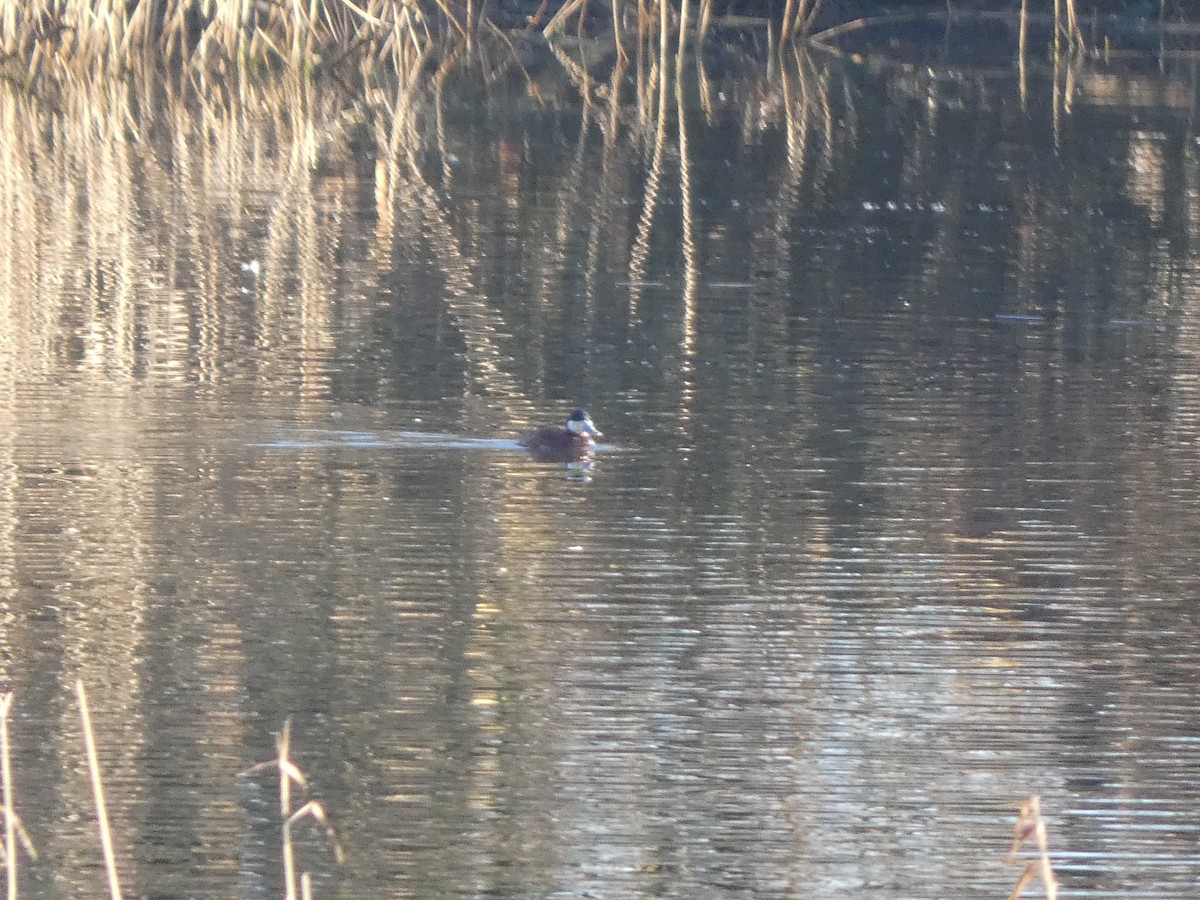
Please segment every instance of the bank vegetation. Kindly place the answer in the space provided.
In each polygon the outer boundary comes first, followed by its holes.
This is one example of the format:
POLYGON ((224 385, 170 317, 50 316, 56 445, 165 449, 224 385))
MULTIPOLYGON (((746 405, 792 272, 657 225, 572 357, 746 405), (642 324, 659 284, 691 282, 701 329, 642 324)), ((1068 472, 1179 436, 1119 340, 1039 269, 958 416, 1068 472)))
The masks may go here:
MULTIPOLYGON (((869 0, 752 0, 745 4, 729 0, 0 0, 0 77, 29 86, 44 82, 89 82, 100 78, 153 72, 203 87, 219 78, 271 79, 287 72, 329 76, 353 85, 382 71, 409 75, 420 70, 431 80, 465 58, 525 70, 527 62, 555 41, 588 48, 593 60, 620 66, 669 44, 679 49, 748 40, 769 55, 791 42, 807 42, 834 48, 848 36, 869 34, 883 45, 891 39, 887 31, 926 23, 934 34, 980 21, 1005 22, 1022 56, 1099 54, 1114 45, 1109 32, 1147 24, 1123 15, 1121 2, 1077 7, 1077 0, 1020 0, 1019 4, 963 5, 957 0, 925 4, 897 14, 869 0)), ((1170 22, 1156 20, 1152 27, 1189 28, 1180 11, 1170 22)), ((1174 8, 1168 1, 1156 5, 1161 18, 1174 8)))

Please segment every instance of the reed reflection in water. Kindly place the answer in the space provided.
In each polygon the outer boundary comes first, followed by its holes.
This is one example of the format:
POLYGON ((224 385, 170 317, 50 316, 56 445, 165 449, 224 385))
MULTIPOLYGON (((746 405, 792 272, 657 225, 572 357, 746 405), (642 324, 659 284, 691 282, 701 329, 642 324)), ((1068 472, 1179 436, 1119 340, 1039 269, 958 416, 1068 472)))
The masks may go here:
POLYGON ((336 822, 349 856, 340 870, 317 852, 318 895, 1006 896, 1020 870, 1002 862, 1018 803, 1040 792, 1065 888, 1095 896, 1185 896, 1196 880, 1194 545, 1196 529, 1195 170, 1182 122, 1165 109, 1118 120, 1078 102, 1067 116, 1010 93, 922 76, 888 77, 785 55, 765 80, 726 72, 674 79, 690 58, 660 45, 654 62, 597 80, 578 59, 559 63, 586 102, 512 103, 446 76, 430 93, 403 81, 347 112, 327 93, 252 98, 246 107, 140 106, 121 94, 64 94, 58 107, 0 92, 0 216, 0 569, 4 687, 15 690, 19 805, 42 855, 21 889, 46 898, 102 889, 70 686, 81 677, 90 687, 123 879, 137 894, 183 897, 280 894, 273 786, 235 775, 272 754, 271 733, 294 715, 293 752, 336 822), (584 402, 612 441, 586 473, 535 464, 506 443, 530 423, 557 420, 584 402))

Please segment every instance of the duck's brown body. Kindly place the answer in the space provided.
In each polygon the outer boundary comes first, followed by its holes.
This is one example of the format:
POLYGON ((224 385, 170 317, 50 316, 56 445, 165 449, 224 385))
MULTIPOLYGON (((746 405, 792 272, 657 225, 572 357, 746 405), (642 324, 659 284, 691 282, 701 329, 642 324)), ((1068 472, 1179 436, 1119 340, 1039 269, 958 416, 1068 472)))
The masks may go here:
POLYGON ((518 443, 539 459, 550 461, 567 461, 580 459, 590 455, 595 447, 595 437, 603 436, 595 428, 586 412, 582 410, 575 410, 564 426, 546 426, 526 432, 518 439, 518 443))

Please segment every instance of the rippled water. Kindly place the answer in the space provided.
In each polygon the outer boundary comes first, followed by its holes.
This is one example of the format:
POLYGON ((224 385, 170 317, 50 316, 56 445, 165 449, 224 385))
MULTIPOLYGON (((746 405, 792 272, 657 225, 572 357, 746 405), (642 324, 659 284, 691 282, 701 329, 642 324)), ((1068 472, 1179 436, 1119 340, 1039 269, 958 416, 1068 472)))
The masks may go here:
POLYGON ((95 146, 69 130, 57 145, 36 128, 7 144, 0 416, 0 661, 16 704, 12 726, 17 805, 41 856, 21 869, 26 896, 96 894, 103 878, 72 686, 81 677, 91 692, 123 876, 132 896, 279 896, 276 782, 251 766, 274 755, 272 736, 291 715, 293 751, 347 850, 340 867, 320 834, 303 829, 299 853, 320 897, 1006 897, 1022 868, 1004 860, 1021 800, 1040 793, 1058 873, 1071 897, 1188 897, 1200 883, 1200 699, 1196 692, 1200 437, 1195 138, 1172 109, 1020 106, 1013 85, 923 83, 833 67, 769 89, 753 124, 734 80, 710 119, 688 113, 654 174, 654 134, 573 105, 445 103, 414 168, 379 149, 343 153, 333 124, 319 166, 291 168, 284 134, 230 153, 238 166, 190 167, 187 139, 95 146), (539 465, 514 444, 523 427, 561 419, 585 402, 606 439, 590 464, 539 465))

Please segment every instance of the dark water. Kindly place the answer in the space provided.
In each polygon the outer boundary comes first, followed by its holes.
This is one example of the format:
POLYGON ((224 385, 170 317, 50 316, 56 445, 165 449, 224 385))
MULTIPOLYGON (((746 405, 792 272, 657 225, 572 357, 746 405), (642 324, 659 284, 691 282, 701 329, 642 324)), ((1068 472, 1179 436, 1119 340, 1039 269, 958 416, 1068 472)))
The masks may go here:
POLYGON ((72 684, 81 677, 91 691, 122 875, 130 896, 280 896, 276 782, 250 766, 273 755, 272 734, 291 715, 293 754, 334 823, 347 861, 306 828, 298 854, 324 897, 1007 897, 1022 868, 1004 860, 1020 801, 1040 793, 1062 887, 1073 897, 1193 897, 1200 888, 1200 573, 1197 142, 1185 110, 1121 103, 1082 78, 1066 111, 1037 83, 1022 107, 1014 80, 942 80, 804 61, 756 82, 731 71, 685 93, 686 115, 594 105, 467 92, 413 100, 413 118, 327 115, 304 144, 283 119, 181 116, 130 137, 81 99, 55 110, 6 93, 0 307, 0 661, 16 700, 12 725, 17 806, 41 856, 21 869, 26 897, 98 894, 103 877, 72 684), (582 402, 607 435, 591 466, 538 465, 511 442, 530 423, 559 420, 582 402))

